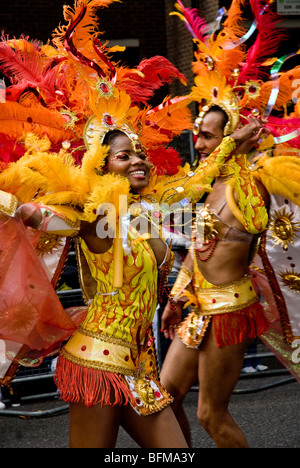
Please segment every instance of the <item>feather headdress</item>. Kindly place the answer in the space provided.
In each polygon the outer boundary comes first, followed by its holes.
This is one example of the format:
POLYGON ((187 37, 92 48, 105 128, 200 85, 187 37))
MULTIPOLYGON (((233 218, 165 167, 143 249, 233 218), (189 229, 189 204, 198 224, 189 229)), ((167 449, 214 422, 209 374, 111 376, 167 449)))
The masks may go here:
MULTIPOLYGON (((268 118, 273 110, 282 110, 287 102, 291 100, 294 92, 293 81, 299 77, 299 67, 284 73, 279 72, 282 66, 289 56, 278 59, 274 55, 285 36, 278 26, 279 18, 272 10, 273 1, 249 0, 253 16, 253 23, 248 31, 245 27, 245 19, 242 12, 246 0, 233 0, 228 13, 223 8, 219 12, 219 17, 215 24, 223 23, 219 31, 214 26, 212 31, 200 16, 198 10, 185 8, 182 2, 178 0, 175 6, 180 13, 175 13, 184 21, 193 38, 197 48, 193 65, 193 70, 195 74, 195 85, 190 95, 200 106, 200 114, 196 122, 195 133, 199 132, 199 126, 210 107, 217 105, 225 111, 229 119, 224 134, 231 134, 239 124, 244 124, 251 115, 260 115, 268 118), (247 40, 252 37, 252 47, 246 48, 247 40)), ((268 125, 272 130, 276 130, 271 118, 268 125)), ((297 123, 291 120, 289 125, 285 120, 285 126, 290 127, 297 123)))
MULTIPOLYGON (((32 42, 26 37, 11 39, 3 36, 0 45, 0 70, 11 82, 7 89, 5 104, 1 104, 0 135, 4 134, 14 141, 24 142, 27 132, 35 133, 40 137, 46 134, 52 144, 51 151, 60 151, 62 146, 74 156, 76 161, 81 160, 84 149, 96 153, 107 132, 116 129, 123 131, 134 144, 139 140, 144 148, 162 145, 162 150, 177 135, 187 128, 192 127, 189 111, 183 109, 190 100, 189 96, 179 100, 168 98, 162 105, 154 109, 149 106, 148 101, 160 87, 177 79, 185 83, 185 77, 166 58, 158 56, 143 60, 136 68, 127 68, 112 61, 113 52, 125 49, 117 46, 110 48, 100 40, 102 32, 99 32, 97 10, 108 6, 117 0, 75 0, 73 7, 69 6, 64 7, 65 24, 57 28, 53 34, 52 42, 42 46, 37 40, 32 42)), ((16 160, 16 155, 12 155, 12 160, 16 160)))

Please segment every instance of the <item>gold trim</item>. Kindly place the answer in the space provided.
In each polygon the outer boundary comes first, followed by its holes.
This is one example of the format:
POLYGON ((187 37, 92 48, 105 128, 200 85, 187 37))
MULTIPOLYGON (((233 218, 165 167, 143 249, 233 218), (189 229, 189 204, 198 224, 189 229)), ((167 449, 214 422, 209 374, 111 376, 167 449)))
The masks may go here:
POLYGON ((0 191, 0 211, 10 216, 13 216, 18 206, 18 199, 13 195, 9 193, 2 191, 0 191))
POLYGON ((105 364, 98 361, 86 360, 73 355, 64 348, 61 351, 62 357, 73 363, 82 367, 111 372, 118 373, 124 375, 129 375, 133 377, 136 375, 135 369, 130 369, 123 367, 110 364, 105 364))
POLYGON ((228 288, 230 287, 234 288, 238 286, 242 285, 249 282, 253 286, 251 279, 249 275, 246 275, 239 280, 232 281, 218 285, 212 285, 212 287, 204 288, 199 287, 201 286, 196 286, 201 289, 208 292, 209 291, 218 292, 219 290, 223 290, 228 288))
POLYGON ((181 268, 184 273, 191 278, 193 278, 193 272, 191 271, 183 265, 182 266, 181 268))
POLYGON ((257 296, 243 304, 232 306, 223 306, 218 309, 217 308, 213 310, 210 309, 194 309, 195 314, 199 316, 209 316, 218 315, 235 312, 236 313, 243 313, 243 310, 258 302, 258 298, 257 296))
MULTIPOLYGON (((68 207, 65 205, 50 205, 50 204, 46 206, 41 204, 40 206, 41 212, 42 210, 43 217, 51 217, 55 216, 59 218, 65 222, 72 229, 76 231, 72 236, 74 237, 78 235, 78 231, 79 231, 81 223, 79 217, 75 220, 70 219, 68 215, 68 207)), ((66 230, 67 233, 70 230, 66 230)))
POLYGON ((247 276, 239 280, 218 286, 214 286, 211 288, 202 288, 197 285, 194 286, 198 307, 194 311, 198 316, 215 315, 234 312, 237 312, 242 309, 246 308, 259 301, 259 297, 257 295, 251 279, 247 276))
POLYGON ((156 413, 168 406, 173 402, 173 398, 168 392, 161 384, 153 375, 149 374, 147 379, 145 378, 134 378, 132 379, 128 376, 125 377, 126 382, 133 397, 135 402, 130 405, 140 414, 144 416, 156 413), (155 388, 153 388, 153 384, 156 387, 160 394, 160 396, 155 395, 155 388))
POLYGON ((129 343, 123 340, 113 337, 102 334, 86 329, 79 325, 78 330, 79 332, 86 336, 94 338, 104 342, 112 343, 118 345, 129 348, 129 349, 138 350, 138 346, 137 345, 133 343, 129 343))
MULTIPOLYGON (((190 326, 191 314, 189 314, 182 323, 176 331, 176 333, 182 342, 187 348, 192 349, 198 349, 202 342, 210 324, 211 324, 212 316, 208 316, 203 319, 203 323, 199 334, 194 333, 194 337, 191 333, 190 326)), ((196 332, 197 323, 195 329, 194 327, 195 332, 196 332)))

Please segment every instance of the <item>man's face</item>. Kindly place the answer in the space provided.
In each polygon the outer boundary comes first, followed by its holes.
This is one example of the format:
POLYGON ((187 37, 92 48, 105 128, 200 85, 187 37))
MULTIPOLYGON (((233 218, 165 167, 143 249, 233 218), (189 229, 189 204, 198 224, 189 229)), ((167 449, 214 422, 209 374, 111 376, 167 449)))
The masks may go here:
POLYGON ((223 124, 223 116, 221 112, 208 112, 205 116, 202 122, 198 136, 196 140, 195 147, 199 154, 200 162, 204 161, 221 143, 224 137, 223 124))

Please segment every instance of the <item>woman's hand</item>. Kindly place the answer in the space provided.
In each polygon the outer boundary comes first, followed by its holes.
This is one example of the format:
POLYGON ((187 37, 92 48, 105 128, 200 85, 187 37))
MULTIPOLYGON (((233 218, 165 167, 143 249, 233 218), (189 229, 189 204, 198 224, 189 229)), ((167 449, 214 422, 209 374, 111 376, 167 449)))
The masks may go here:
POLYGON ((25 204, 21 204, 17 210, 15 214, 16 220, 17 218, 20 222, 21 220, 25 226, 30 227, 34 229, 38 229, 39 228, 42 221, 42 214, 40 209, 38 205, 34 203, 27 203, 25 204))

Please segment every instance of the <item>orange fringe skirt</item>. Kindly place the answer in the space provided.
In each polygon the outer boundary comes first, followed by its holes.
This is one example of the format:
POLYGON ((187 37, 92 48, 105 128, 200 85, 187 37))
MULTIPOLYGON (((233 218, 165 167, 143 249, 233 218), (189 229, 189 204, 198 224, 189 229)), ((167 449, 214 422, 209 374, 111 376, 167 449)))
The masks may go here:
POLYGON ((269 328, 270 324, 265 314, 264 308, 260 302, 256 292, 256 288, 250 277, 244 277, 240 281, 229 283, 227 285, 216 287, 205 281, 202 283, 205 287, 197 289, 197 293, 193 297, 193 309, 179 327, 177 333, 181 339, 188 347, 195 348, 199 347, 206 332, 209 326, 213 326, 218 347, 221 348, 228 345, 234 345, 242 342, 248 339, 253 339, 263 334, 269 328))
POLYGON ((265 316, 263 306, 258 302, 244 309, 243 309, 237 313, 231 313, 220 315, 216 315, 212 317, 212 322, 218 347, 223 347, 229 345, 239 344, 248 339, 254 339, 264 333, 269 327, 269 323, 265 316))
POLYGON ((80 328, 62 350, 58 359, 54 378, 62 400, 69 403, 82 403, 88 408, 98 405, 102 407, 107 406, 113 407, 130 405, 138 414, 143 415, 153 414, 161 410, 172 402, 172 398, 159 382, 156 355, 153 340, 148 340, 144 347, 140 349, 136 357, 136 364, 128 355, 128 348, 118 343, 110 343, 102 339, 86 335, 84 330, 80 328), (89 353, 84 359, 79 356, 85 354, 85 346, 79 347, 86 337, 89 353), (105 348, 103 353, 98 351, 103 347, 105 348), (124 366, 126 361, 128 367, 124 366))
MULTIPOLYGON (((197 348, 199 347, 210 324, 213 326, 217 344, 219 348, 240 343, 248 339, 254 339, 266 332, 270 325, 269 321, 266 319, 263 307, 259 302, 252 305, 241 310, 237 313, 233 312, 218 315, 197 317, 197 331, 195 335, 191 329, 191 323, 195 321, 194 316, 194 312, 191 312, 177 330, 177 333, 181 339, 188 347, 197 348)), ((193 327, 194 330, 194 322, 193 327)))
POLYGON ((123 405, 134 404, 134 398, 127 384, 123 375, 112 372, 104 371, 97 369, 88 368, 72 362, 60 355, 58 358, 54 379, 60 393, 60 398, 66 402, 71 403, 77 403, 82 402, 85 406, 90 407, 97 405, 104 406, 119 406, 123 405))

